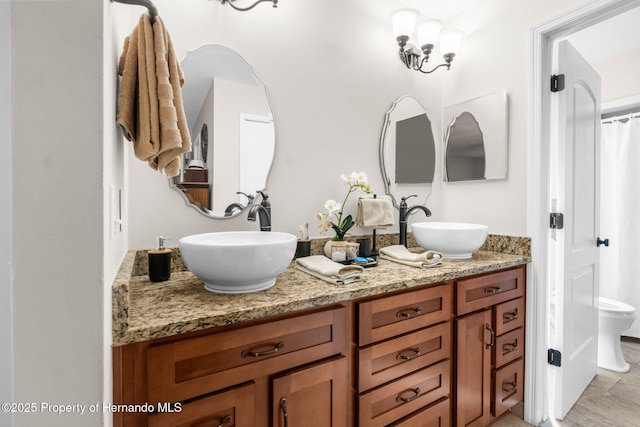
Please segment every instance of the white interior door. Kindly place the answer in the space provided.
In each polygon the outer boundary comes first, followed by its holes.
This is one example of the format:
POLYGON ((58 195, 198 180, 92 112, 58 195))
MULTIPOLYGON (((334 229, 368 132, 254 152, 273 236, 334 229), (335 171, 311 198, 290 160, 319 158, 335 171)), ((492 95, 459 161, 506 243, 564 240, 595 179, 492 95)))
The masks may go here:
MULTIPOLYGON (((258 190, 262 190, 266 188, 266 181, 274 154, 275 148, 275 135, 273 121, 272 117, 254 115, 241 113, 240 118, 239 178, 239 185, 240 191, 249 194, 253 194, 258 190)), ((241 199, 238 201, 247 201, 241 199)))
POLYGON ((565 84, 564 90, 552 94, 552 150, 552 168, 551 191, 557 211, 564 213, 564 229, 552 230, 550 254, 551 284, 555 289, 555 324, 551 344, 562 353, 561 367, 552 367, 553 392, 552 409, 554 417, 562 419, 571 408, 597 373, 598 303, 599 254, 596 242, 599 230, 599 162, 600 126, 600 77, 573 47, 566 40, 557 44, 556 55, 557 74, 564 74, 565 84))

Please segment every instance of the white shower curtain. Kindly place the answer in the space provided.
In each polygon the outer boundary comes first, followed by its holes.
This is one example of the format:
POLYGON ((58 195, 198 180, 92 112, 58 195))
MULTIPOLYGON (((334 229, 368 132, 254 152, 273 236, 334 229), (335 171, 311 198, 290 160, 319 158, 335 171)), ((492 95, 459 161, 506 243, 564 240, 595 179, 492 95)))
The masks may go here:
MULTIPOLYGON (((600 295, 632 305, 636 308, 636 315, 640 317, 640 116, 623 121, 615 120, 611 123, 602 123, 601 164, 601 238, 609 238, 611 245, 607 248, 602 245, 601 256, 600 295)), ((640 338, 640 319, 623 335, 640 338)))

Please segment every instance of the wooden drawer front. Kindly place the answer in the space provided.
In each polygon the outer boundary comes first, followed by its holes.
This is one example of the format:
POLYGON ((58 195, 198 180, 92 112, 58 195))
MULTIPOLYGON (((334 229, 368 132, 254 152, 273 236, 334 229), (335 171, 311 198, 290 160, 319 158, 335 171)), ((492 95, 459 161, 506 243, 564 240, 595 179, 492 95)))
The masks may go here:
POLYGON ((403 419, 398 422, 391 425, 390 427, 451 427, 450 412, 451 402, 449 399, 444 398, 416 414, 403 419))
POLYGON ((496 417, 504 413, 519 402, 523 400, 524 382, 524 359, 520 359, 495 371, 494 390, 492 405, 492 414, 496 417))
POLYGON ((357 349, 358 361, 358 391, 362 392, 390 381, 409 373, 423 368, 443 359, 450 358, 452 329, 451 322, 447 322, 365 348, 357 349))
POLYGON ((282 320, 273 321, 244 328, 153 346, 148 349, 148 390, 150 402, 178 402, 253 379, 254 377, 277 372, 344 352, 346 348, 346 309, 341 307, 334 308, 282 320))
POLYGON ((441 398, 449 395, 450 389, 450 360, 446 360, 364 394, 360 395, 358 399, 359 427, 373 427, 386 426, 441 398))
POLYGON ((524 328, 520 328, 507 333, 496 338, 495 347, 495 367, 498 368, 515 360, 524 355, 524 328))
POLYGON ((524 298, 519 298, 497 305, 494 309, 495 317, 494 322, 496 335, 500 335, 520 327, 524 326, 525 312, 525 308, 524 298))
POLYGON ((444 321, 452 319, 452 288, 450 283, 429 288, 378 299, 357 304, 358 308, 358 345, 363 346, 444 321))
POLYGON ((251 427, 255 425, 255 387, 252 382, 223 392, 209 395, 182 405, 181 410, 171 413, 157 413, 150 415, 148 423, 149 427, 194 427, 217 426, 229 427, 233 426, 242 427, 251 427))
POLYGON ((457 298, 456 303, 456 313, 460 315, 468 313, 519 297, 524 295, 524 268, 517 268, 515 269, 505 270, 469 279, 458 280, 456 283, 457 298))

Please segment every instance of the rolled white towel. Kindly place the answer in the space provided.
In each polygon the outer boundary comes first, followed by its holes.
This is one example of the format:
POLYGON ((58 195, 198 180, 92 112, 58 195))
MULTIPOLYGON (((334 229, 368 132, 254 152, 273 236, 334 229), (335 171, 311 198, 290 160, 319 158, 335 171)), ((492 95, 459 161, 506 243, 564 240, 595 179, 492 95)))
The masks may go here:
POLYGON ((348 284, 360 280, 364 270, 363 266, 353 265, 344 265, 333 261, 322 255, 313 255, 315 256, 304 257, 296 259, 296 268, 302 271, 326 281, 330 283, 339 284, 348 284))
POLYGON ((428 251, 420 253, 416 253, 410 252, 407 248, 402 245, 394 245, 379 249, 379 254, 380 258, 389 260, 403 264, 421 268, 429 268, 442 265, 443 255, 442 253, 435 251, 428 251))

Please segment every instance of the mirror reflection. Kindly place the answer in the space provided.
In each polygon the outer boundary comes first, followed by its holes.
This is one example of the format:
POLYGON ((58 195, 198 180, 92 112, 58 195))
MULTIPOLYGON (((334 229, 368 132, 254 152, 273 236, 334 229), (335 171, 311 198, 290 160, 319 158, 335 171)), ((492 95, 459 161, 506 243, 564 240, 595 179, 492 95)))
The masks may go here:
POLYGON ((445 155, 446 169, 446 177, 448 181, 464 181, 485 179, 485 152, 483 134, 477 121, 471 113, 467 112, 463 112, 455 117, 453 122, 448 126, 446 138, 446 151, 445 155))
POLYGON ((457 104, 445 107, 443 111, 443 115, 445 166, 443 175, 445 181, 466 181, 500 179, 506 178, 507 166, 507 132, 508 128, 507 105, 507 91, 499 91, 457 104))
POLYGON ((256 191, 265 189, 275 150, 275 130, 272 112, 265 86, 255 74, 253 68, 236 51, 220 45, 205 45, 187 53, 181 64, 185 79, 182 93, 186 115, 193 141, 193 151, 184 155, 180 175, 171 180, 171 186, 180 193, 188 204, 207 216, 215 218, 229 218, 240 214, 245 208, 253 203, 256 191))
POLYGON ((410 96, 403 96, 394 102, 391 108, 387 111, 381 136, 380 151, 380 161, 386 194, 391 196, 394 206, 398 207, 398 202, 402 196, 417 194, 421 199, 426 201, 435 173, 435 143, 431 123, 423 106, 414 98, 410 96))

